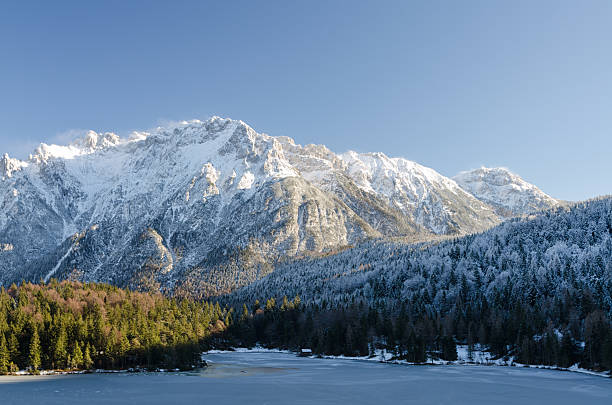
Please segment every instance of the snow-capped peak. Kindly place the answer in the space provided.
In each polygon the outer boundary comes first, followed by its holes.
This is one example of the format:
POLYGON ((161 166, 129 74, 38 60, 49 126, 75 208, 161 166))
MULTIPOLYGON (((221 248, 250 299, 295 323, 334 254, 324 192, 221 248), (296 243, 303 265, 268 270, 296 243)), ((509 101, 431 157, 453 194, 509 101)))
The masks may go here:
POLYGON ((73 159, 78 156, 94 153, 94 152, 116 146, 124 142, 119 136, 112 132, 98 133, 90 129, 85 135, 75 140, 68 145, 61 145, 41 143, 37 148, 30 156, 30 160, 34 162, 41 163, 53 158, 68 159, 73 159))
MULTIPOLYGON (((483 229, 495 223, 498 219, 491 209, 463 190, 452 180, 441 175, 434 170, 402 158, 391 158, 380 152, 368 153, 360 153, 352 151, 337 155, 322 145, 297 145, 289 138, 279 138, 285 153, 292 165, 298 169, 301 176, 324 190, 334 193, 346 199, 346 194, 354 193, 346 182, 347 180, 362 191, 362 197, 353 197, 369 199, 363 193, 369 194, 387 207, 380 206, 367 208, 352 201, 356 210, 363 209, 363 216, 373 212, 399 212, 411 222, 419 225, 432 232, 440 234, 457 232, 462 234, 467 229, 483 229), (472 221, 464 222, 465 218, 478 218, 479 226, 472 221)), ((377 204, 370 198, 370 204, 377 204)))
POLYGON ((453 178, 460 186, 481 200, 496 207, 499 215, 506 216, 528 214, 540 210, 558 206, 560 202, 546 194, 533 184, 527 182, 506 168, 501 167, 493 168, 482 167, 474 170, 461 172, 453 178))
POLYGON ((249 252, 244 257, 258 258, 251 263, 264 263, 299 253, 332 250, 372 237, 409 237, 415 239, 429 238, 431 234, 461 234, 483 231, 501 220, 491 207, 434 170, 405 159, 389 157, 382 153, 335 153, 322 145, 299 145, 289 137, 275 137, 260 133, 241 121, 211 116, 208 120, 180 121, 121 138, 114 133, 89 131, 67 146, 41 144, 26 163, 5 156, 0 159, 0 242, 14 245, 10 258, 5 253, 0 264, 0 282, 18 277, 13 271, 27 267, 34 278, 57 276, 78 269, 89 280, 112 280, 117 276, 125 284, 153 262, 165 274, 173 268, 174 277, 181 277, 196 269, 207 270, 227 259, 225 252, 249 252))
POLYGON ((339 156, 347 165, 349 174, 361 188, 370 191, 381 192, 386 195, 391 196, 396 191, 408 192, 412 194, 419 194, 419 184, 443 184, 450 188, 458 188, 455 182, 441 175, 434 170, 421 165, 413 161, 401 158, 390 158, 381 152, 361 153, 350 151, 339 156))
POLYGON ((4 178, 8 178, 12 177, 13 173, 28 165, 27 163, 20 160, 14 158, 10 158, 6 152, 0 159, 0 177, 4 178))

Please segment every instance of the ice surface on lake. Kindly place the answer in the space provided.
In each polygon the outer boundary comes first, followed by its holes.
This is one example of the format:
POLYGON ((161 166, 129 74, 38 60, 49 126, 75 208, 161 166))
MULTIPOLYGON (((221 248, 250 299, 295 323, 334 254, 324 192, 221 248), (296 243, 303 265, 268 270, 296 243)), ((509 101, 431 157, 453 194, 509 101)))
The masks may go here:
POLYGON ((291 353, 222 353, 205 355, 210 367, 199 372, 162 374, 88 374, 84 375, 0 377, 0 403, 5 404, 69 404, 86 403, 90 405, 102 403, 125 404, 204 404, 411 404, 566 404, 587 403, 591 405, 612 403, 612 379, 567 372, 495 366, 411 366, 384 364, 370 361, 299 358, 291 353))

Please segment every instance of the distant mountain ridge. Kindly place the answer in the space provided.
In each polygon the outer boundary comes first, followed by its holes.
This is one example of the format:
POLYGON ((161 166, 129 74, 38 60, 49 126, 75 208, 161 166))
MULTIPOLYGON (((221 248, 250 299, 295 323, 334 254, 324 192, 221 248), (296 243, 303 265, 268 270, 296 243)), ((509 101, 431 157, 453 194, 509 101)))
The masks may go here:
MULTIPOLYGON (((377 153, 334 153, 323 145, 297 145, 292 139, 258 133, 242 121, 213 117, 205 121, 186 121, 146 132, 134 132, 125 140, 114 134, 90 131, 82 138, 66 146, 41 144, 26 162, 4 156, 0 160, 0 282, 5 284, 22 279, 38 280, 53 277, 107 282, 136 288, 202 291, 203 295, 219 294, 249 283, 269 273, 277 262, 303 255, 331 252, 372 238, 403 237, 409 240, 427 240, 440 235, 460 235, 483 231, 500 222, 506 215, 499 215, 505 193, 482 194, 461 176, 459 183, 414 162, 377 153)), ((540 209, 537 205, 526 203, 523 210, 540 209)))
POLYGON ((477 169, 460 173, 452 178, 464 189, 482 201, 494 207, 499 215, 503 217, 509 217, 528 214, 538 211, 557 207, 564 204, 559 200, 555 199, 546 194, 534 185, 527 182, 505 168, 490 168, 482 167, 477 169))

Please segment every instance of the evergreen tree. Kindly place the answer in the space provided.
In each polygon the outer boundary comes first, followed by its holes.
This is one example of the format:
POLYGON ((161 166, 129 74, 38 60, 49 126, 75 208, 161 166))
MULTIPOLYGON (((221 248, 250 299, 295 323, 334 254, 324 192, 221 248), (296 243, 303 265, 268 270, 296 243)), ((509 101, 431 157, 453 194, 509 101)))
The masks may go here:
POLYGON ((86 347, 86 349, 83 356, 83 368, 86 369, 91 369, 93 366, 93 362, 91 352, 92 354, 92 349, 89 343, 88 343, 86 347))
POLYGON ((561 340, 558 364, 562 367, 568 367, 572 366, 575 362, 577 349, 571 337, 567 331, 563 335, 561 340))
POLYGON ((458 357, 456 344, 453 338, 449 336, 443 336, 441 339, 441 359, 449 361, 455 361, 458 357))
POLYGON ((81 346, 78 341, 76 342, 75 342, 73 351, 71 357, 71 368, 81 368, 83 365, 84 360, 83 355, 83 353, 81 349, 81 346))
POLYGON ((57 367, 61 368, 65 368, 67 365, 68 352, 67 347, 67 339, 65 326, 60 322, 55 331, 56 335, 53 346, 52 361, 52 367, 55 368, 57 367))
POLYGON ((9 372, 10 361, 10 357, 8 348, 5 336, 3 332, 0 332, 0 374, 5 374, 9 372))
POLYGON ((29 347, 28 365, 33 371, 37 371, 41 365, 41 351, 39 335, 37 326, 33 324, 32 329, 33 329, 29 347))
POLYGON ((8 340, 8 347, 9 355, 11 362, 16 363, 18 363, 21 355, 19 347, 19 342, 15 333, 11 331, 8 340))
POLYGON ((247 307, 246 304, 243 304, 242 314, 240 320, 244 322, 248 319, 249 315, 249 312, 247 307))

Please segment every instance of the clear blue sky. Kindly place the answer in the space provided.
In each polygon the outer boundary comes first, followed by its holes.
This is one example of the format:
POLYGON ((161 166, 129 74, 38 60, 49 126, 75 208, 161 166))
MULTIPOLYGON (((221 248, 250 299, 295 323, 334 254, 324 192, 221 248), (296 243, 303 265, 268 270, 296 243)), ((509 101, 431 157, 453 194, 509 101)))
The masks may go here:
POLYGON ((52 142, 74 129, 92 129, 126 134, 129 130, 150 128, 167 120, 199 118, 218 115, 239 119, 268 134, 292 136, 299 143, 324 143, 335 151, 380 151, 414 160, 447 175, 483 165, 508 167, 555 197, 574 200, 612 193, 612 1, 450 1, 317 2, 257 1, 172 2, 134 1, 4 1, 0 8, 0 150, 23 158, 39 141, 52 142))

